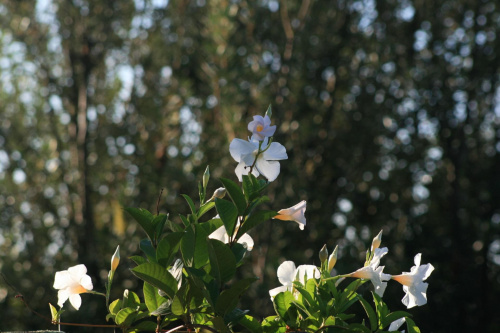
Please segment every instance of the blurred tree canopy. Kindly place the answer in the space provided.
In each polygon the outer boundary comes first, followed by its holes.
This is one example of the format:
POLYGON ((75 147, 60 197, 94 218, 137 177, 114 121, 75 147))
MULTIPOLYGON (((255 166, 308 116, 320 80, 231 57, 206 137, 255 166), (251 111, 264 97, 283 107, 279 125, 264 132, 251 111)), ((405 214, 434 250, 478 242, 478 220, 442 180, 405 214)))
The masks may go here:
MULTIPOLYGON (((269 104, 273 106, 273 123, 278 125, 276 139, 287 147, 289 160, 281 164, 282 172, 269 191, 275 209, 289 207, 303 199, 308 200, 308 225, 303 233, 293 224, 270 220, 254 237, 256 244, 246 274, 260 277, 242 303, 258 317, 273 312, 267 291, 277 285, 276 268, 285 258, 300 264, 318 263, 317 252, 325 242, 330 250, 340 244, 339 272, 346 273, 359 267, 373 236, 384 229, 383 243, 391 250, 384 262, 387 274, 410 270, 415 253, 423 252, 423 263, 430 262, 437 268, 429 280, 428 305, 412 311, 423 332, 475 331, 496 333, 500 328, 495 295, 500 293, 500 89, 499 56, 500 13, 494 1, 362 0, 313 1, 137 0, 106 1, 94 0, 4 0, 0 6, 0 270, 0 316, 3 330, 50 328, 49 324, 26 309, 14 296, 20 292, 36 311, 48 314, 47 302, 56 303, 57 292, 52 288, 54 273, 77 263, 87 264, 96 289, 103 290, 110 258, 117 244, 121 245, 123 258, 136 254, 138 241, 144 236, 122 211, 122 206, 142 207, 155 211, 161 188, 160 210, 175 215, 188 209, 178 194, 197 195, 197 182, 208 164, 212 172, 211 190, 220 186, 216 178, 223 176, 235 179, 228 144, 235 137, 246 138, 246 125, 253 115, 263 115, 269 104)), ((84 294, 82 309, 65 313, 65 321, 76 321, 104 312, 103 301, 84 294)), ((401 287, 392 283, 386 292, 391 309, 403 308, 401 287)), ((117 271, 123 288, 138 288, 124 262, 117 271)), ((104 316, 97 316, 94 323, 102 323, 104 316)))

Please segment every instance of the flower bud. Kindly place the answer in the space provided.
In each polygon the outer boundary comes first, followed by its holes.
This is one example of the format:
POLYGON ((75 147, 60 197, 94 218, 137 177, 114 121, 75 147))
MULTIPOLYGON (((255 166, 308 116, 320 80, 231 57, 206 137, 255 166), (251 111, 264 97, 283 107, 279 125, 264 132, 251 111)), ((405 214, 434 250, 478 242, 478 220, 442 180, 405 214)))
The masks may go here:
POLYGON ((206 189, 210 177, 209 166, 207 166, 205 171, 203 175, 202 182, 203 180, 203 188, 206 189))
POLYGON ((323 263, 328 259, 328 251, 325 244, 322 248, 319 253, 320 262, 323 263))
POLYGON ((119 245, 118 245, 111 259, 111 271, 114 272, 118 266, 120 261, 119 245))
POLYGON ((381 243, 383 230, 381 230, 373 240, 372 243, 371 248, 371 252, 375 251, 375 249, 379 248, 379 247, 381 243))
POLYGON ((328 262, 328 270, 331 271, 334 267, 336 263, 337 259, 338 251, 338 245, 337 245, 332 253, 329 257, 328 262))
POLYGON ((215 191, 213 195, 214 198, 217 198, 222 199, 226 194, 226 189, 222 187, 215 190, 215 191))

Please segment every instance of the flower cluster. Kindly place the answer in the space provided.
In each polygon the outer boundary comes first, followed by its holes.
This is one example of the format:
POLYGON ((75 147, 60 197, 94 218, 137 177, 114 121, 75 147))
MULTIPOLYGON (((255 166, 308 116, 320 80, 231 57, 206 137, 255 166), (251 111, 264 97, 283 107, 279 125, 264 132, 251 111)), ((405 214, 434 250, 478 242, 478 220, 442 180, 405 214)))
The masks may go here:
MULTIPOLYGON (((339 276, 341 278, 356 278, 366 280, 370 280, 374 287, 374 292, 382 298, 389 280, 394 280, 402 284, 405 295, 401 301, 408 309, 416 306, 420 306, 427 303, 427 296, 426 294, 428 283, 424 282, 430 275, 435 268, 430 264, 420 265, 421 259, 421 252, 414 257, 415 266, 412 267, 410 272, 404 272, 400 275, 393 275, 383 273, 384 266, 380 266, 381 258, 388 253, 388 247, 379 248, 382 236, 382 230, 373 240, 371 248, 367 255, 368 259, 363 267, 351 273, 339 276)), ((315 274, 309 274, 308 277, 318 279, 319 270, 316 266, 306 265, 302 265, 296 270, 292 261, 285 261, 278 269, 278 279, 284 286, 269 290, 270 297, 274 297, 278 293, 290 289, 293 285, 294 280, 305 284, 304 277, 304 272, 315 272, 315 274)), ((337 251, 338 247, 336 247, 329 259, 328 266, 328 271, 330 273, 337 260, 337 251)), ((322 251, 320 251, 320 260, 323 254, 327 247, 323 247, 322 251)))
POLYGON ((199 206, 188 195, 183 195, 190 209, 190 215, 180 215, 180 223, 169 221, 168 214, 152 214, 144 209, 124 208, 144 230, 148 239, 141 240, 140 247, 145 256, 131 256, 136 265, 130 272, 143 281, 144 303, 133 291, 125 290, 121 299, 110 302, 110 291, 120 260, 119 245, 112 257, 105 293, 95 292, 85 265, 77 265, 55 274, 54 288, 58 290, 58 310, 50 304, 53 323, 59 323, 63 305, 68 300, 77 311, 82 304, 81 293, 88 293, 105 296, 107 312, 106 320, 112 319, 116 325, 108 325, 126 332, 151 331, 173 331, 183 328, 206 328, 211 331, 233 332, 233 326, 240 325, 252 332, 271 333, 289 331, 326 331, 330 326, 350 331, 358 331, 363 324, 351 323, 347 321, 351 316, 345 312, 358 300, 368 314, 370 325, 379 324, 370 331, 381 329, 395 332, 405 321, 408 327, 416 327, 407 312, 398 311, 391 314, 382 299, 390 279, 402 284, 405 295, 401 301, 408 308, 426 304, 428 283, 424 282, 435 268, 430 264, 421 265, 421 253, 414 257, 415 266, 399 275, 391 275, 383 272, 382 259, 389 251, 387 247, 380 248, 382 240, 382 230, 372 241, 364 266, 349 274, 337 275, 335 267, 339 254, 339 246, 329 255, 326 245, 319 251, 320 265, 297 265, 292 261, 285 261, 277 268, 277 277, 281 285, 268 291, 277 315, 266 318, 260 323, 237 306, 237 301, 256 278, 237 279, 236 269, 243 264, 246 254, 256 246, 248 232, 263 222, 270 219, 297 222, 301 231, 306 227, 306 200, 301 201, 291 207, 276 211, 259 209, 259 205, 270 200, 261 193, 280 173, 280 161, 288 158, 285 147, 273 140, 277 125, 271 125, 271 112, 270 107, 264 117, 256 115, 248 125, 251 136, 248 140, 234 139, 229 146, 230 154, 238 164, 235 171, 240 184, 224 178, 220 179, 223 186, 215 190, 211 197, 206 194, 210 175, 208 166, 199 185, 199 206), (375 309, 356 291, 366 280, 372 283, 375 309), (216 212, 215 216, 207 221, 203 216, 214 208, 216 212), (341 291, 343 281, 351 278, 357 279, 341 291), (170 325, 180 322, 185 323, 172 330, 170 325), (257 179, 261 174, 267 180, 257 179))

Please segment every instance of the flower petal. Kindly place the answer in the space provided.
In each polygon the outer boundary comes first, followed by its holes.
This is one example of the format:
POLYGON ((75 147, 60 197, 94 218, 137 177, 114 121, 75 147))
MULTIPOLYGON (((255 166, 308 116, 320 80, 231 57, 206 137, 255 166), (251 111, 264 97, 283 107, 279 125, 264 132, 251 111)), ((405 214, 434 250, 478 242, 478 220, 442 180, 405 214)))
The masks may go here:
POLYGON ((85 276, 81 277, 80 282, 79 282, 81 286, 87 290, 91 290, 93 289, 93 285, 90 276, 86 275, 83 275, 85 276))
POLYGON ((269 148, 262 154, 264 159, 269 161, 269 160, 273 161, 280 160, 288 159, 288 158, 285 147, 279 143, 275 142, 272 142, 269 148))
POLYGON ((297 269, 296 276, 301 283, 305 284, 306 280, 305 279, 307 276, 307 279, 315 278, 316 279, 320 278, 320 273, 318 269, 315 265, 300 265, 297 269))
POLYGON ((278 279, 282 285, 291 285, 295 279, 296 269, 294 262, 290 261, 285 261, 278 267, 277 274, 278 279))
POLYGON ((226 230, 224 226, 221 226, 209 235, 210 240, 211 239, 215 239, 225 243, 229 242, 228 241, 228 236, 226 230))
POLYGON ((80 307, 82 302, 81 298, 79 294, 73 294, 69 296, 69 300, 72 306, 77 310, 79 310, 80 307))
POLYGON ((270 182, 274 181, 278 176, 280 172, 280 166, 279 162, 275 161, 267 161, 260 156, 257 160, 256 165, 256 167, 261 174, 265 176, 268 180, 270 182))
POLYGON ((282 286, 269 290, 269 294, 270 294, 272 300, 278 293, 284 292, 288 290, 290 288, 286 286, 282 286))
POLYGON ((69 298, 70 294, 69 290, 65 289, 63 289, 58 291, 58 306, 62 308, 64 303, 65 303, 68 298, 69 298))
POLYGON ((243 234, 238 240, 238 243, 243 244, 247 245, 246 246, 247 251, 251 251, 252 250, 254 246, 254 242, 251 236, 247 234, 243 234))
POLYGON ((53 287, 56 289, 62 289, 66 288, 74 283, 73 279, 71 277, 70 273, 66 270, 67 271, 62 271, 56 272, 53 287))
POLYGON ((85 265, 84 264, 81 264, 68 268, 68 271, 74 280, 79 281, 81 276, 85 275, 87 273, 87 269, 85 265))
POLYGON ((244 140, 236 138, 232 140, 229 147, 231 155, 236 162, 241 162, 241 156, 244 155, 251 154, 254 150, 258 148, 254 143, 244 140))

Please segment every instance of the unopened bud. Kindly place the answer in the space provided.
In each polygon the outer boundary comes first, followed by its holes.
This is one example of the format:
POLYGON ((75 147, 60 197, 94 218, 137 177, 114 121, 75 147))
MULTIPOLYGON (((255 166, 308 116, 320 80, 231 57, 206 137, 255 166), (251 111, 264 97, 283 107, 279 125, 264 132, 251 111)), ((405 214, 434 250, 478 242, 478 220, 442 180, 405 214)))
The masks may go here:
POLYGON ((379 247, 381 243, 383 230, 381 230, 373 240, 372 243, 371 248, 371 252, 375 251, 375 249, 379 248, 379 247))
POLYGON ((332 253, 329 257, 328 262, 328 270, 331 271, 334 267, 336 263, 338 254, 338 245, 337 245, 332 253))
POLYGON ((118 245, 111 259, 111 271, 114 272, 117 268, 119 264, 120 260, 119 245, 118 245))
POLYGON ((222 199, 226 194, 226 189, 222 187, 215 190, 215 191, 213 195, 214 198, 217 198, 222 199))
POLYGON ((203 180, 203 188, 207 189, 206 188, 210 177, 209 166, 207 166, 205 172, 204 171, 202 182, 203 180))
POLYGON ((320 262, 322 263, 326 261, 328 258, 328 251, 326 245, 326 243, 322 248, 319 253, 320 262))
POLYGON ((270 104, 265 114, 266 115, 270 118, 271 118, 272 114, 272 108, 270 104))

